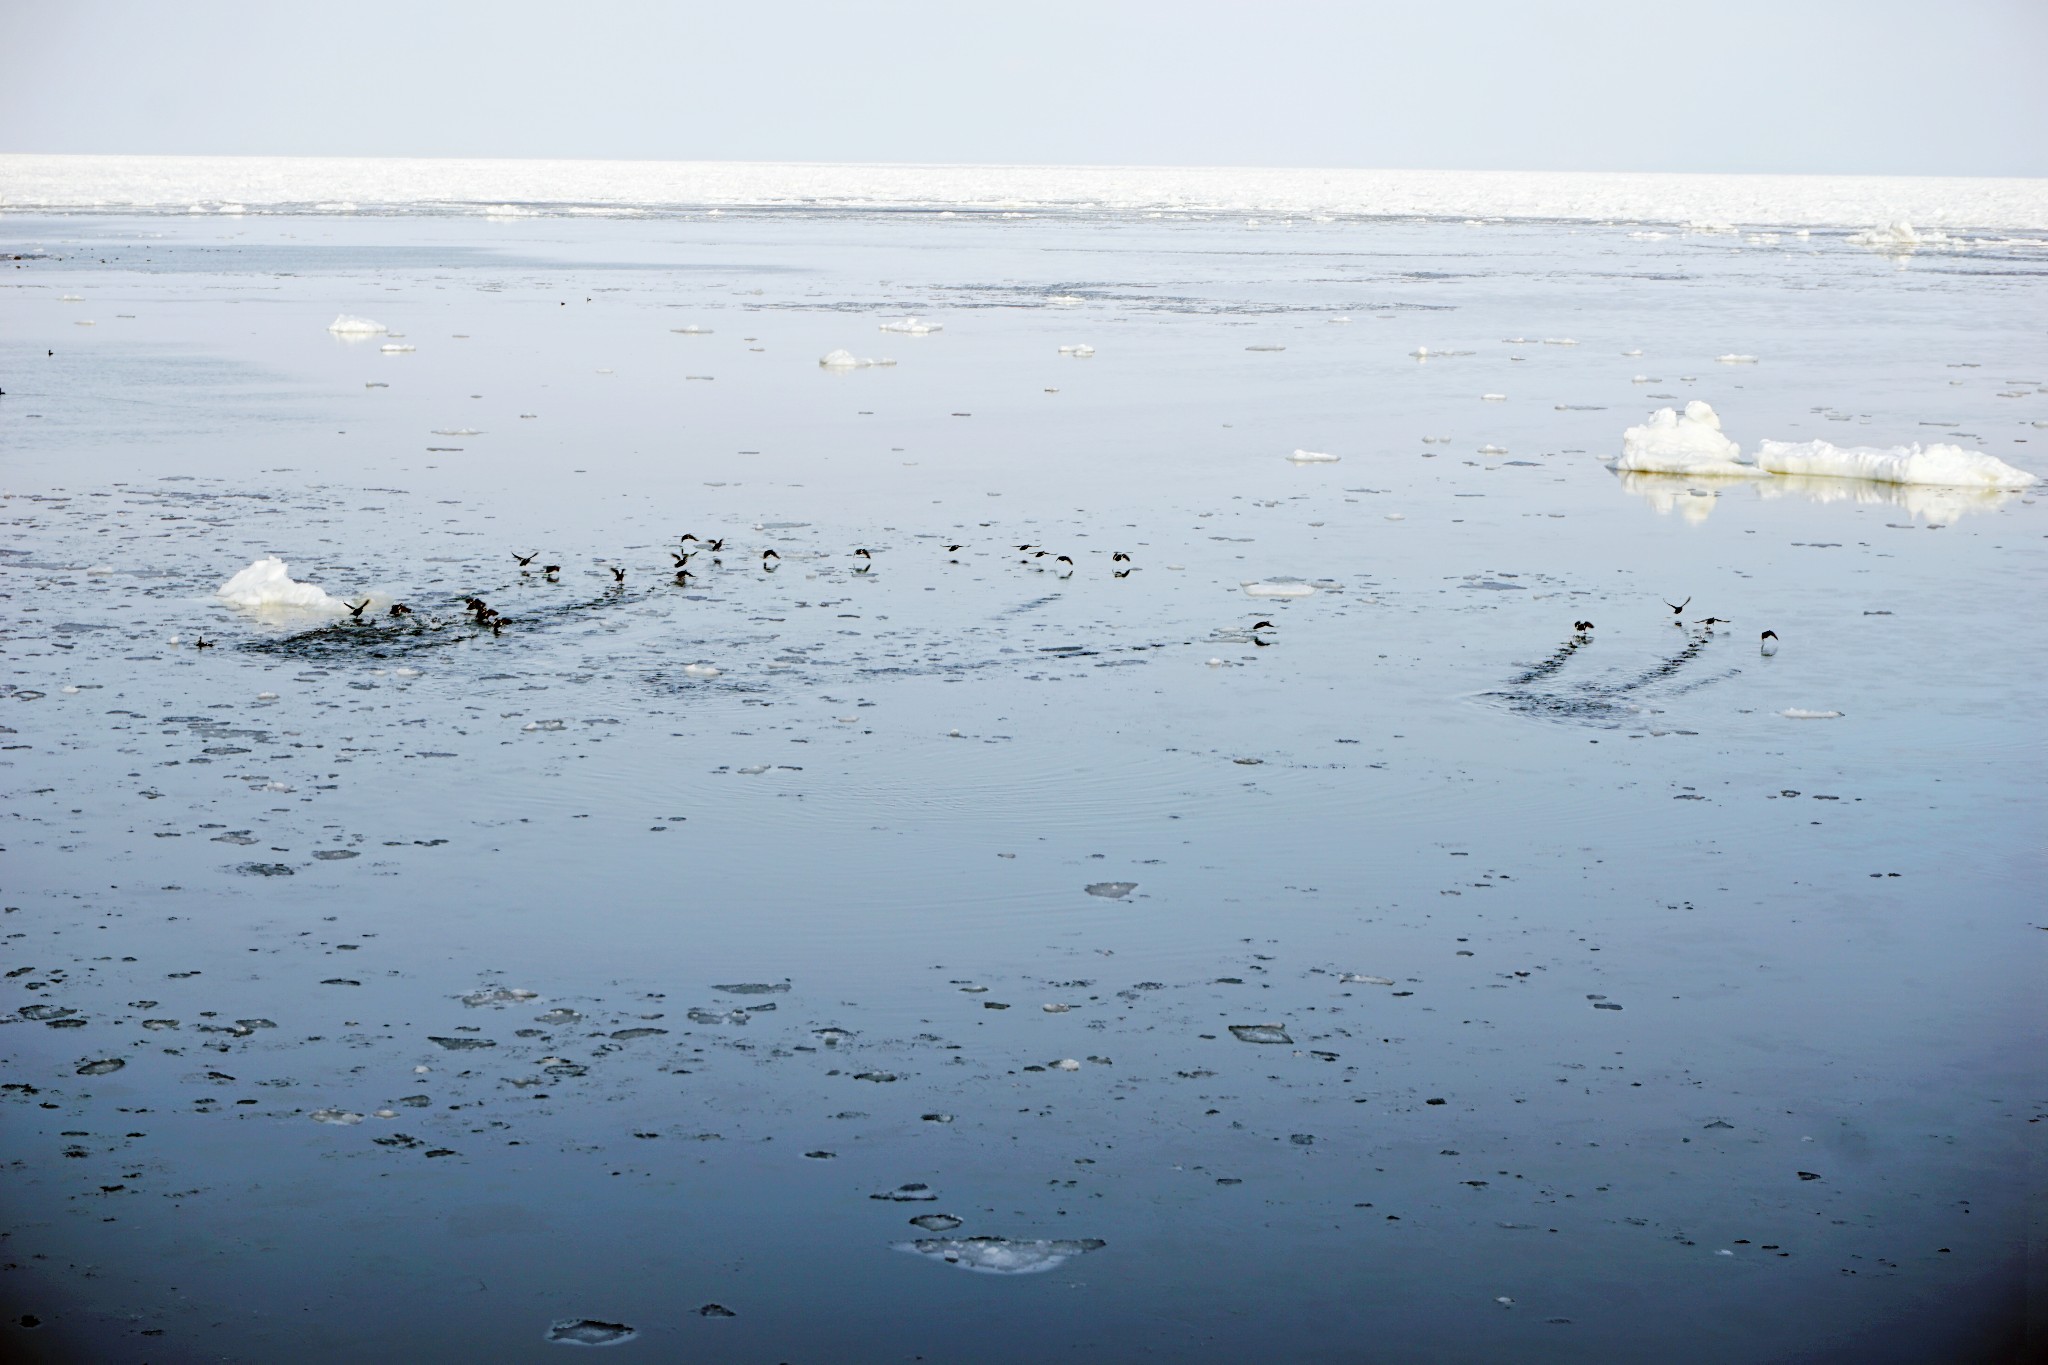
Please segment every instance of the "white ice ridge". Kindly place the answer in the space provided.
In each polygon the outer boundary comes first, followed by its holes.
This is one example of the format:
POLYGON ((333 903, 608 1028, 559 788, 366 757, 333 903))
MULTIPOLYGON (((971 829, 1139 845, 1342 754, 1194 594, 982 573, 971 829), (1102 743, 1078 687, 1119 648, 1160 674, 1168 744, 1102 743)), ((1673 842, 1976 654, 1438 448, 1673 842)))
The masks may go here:
POLYGON ((879 209, 994 209, 1096 217, 1144 213, 1254 213, 1297 222, 1321 217, 1474 219, 1853 228, 1903 220, 1944 229, 2048 230, 2048 179, 1092 166, 917 165, 475 159, 119 156, 0 154, 0 207, 12 210, 181 212, 233 204, 255 213, 332 213, 346 203, 361 212, 489 213, 501 217, 576 211, 619 214, 776 206, 812 211, 879 209))
POLYGON ((878 329, 887 332, 913 335, 925 335, 943 330, 943 324, 927 323, 916 316, 910 316, 900 320, 883 322, 878 329))
POLYGON ((256 611, 300 611, 339 615, 347 610, 345 605, 316 585, 292 580, 285 562, 273 555, 251 563, 220 586, 216 595, 233 606, 256 611))
POLYGON ((2024 489, 2037 483, 2039 478, 1990 455, 1951 444, 1907 445, 1882 449, 1867 447, 1840 448, 1821 440, 1793 443, 1763 440, 1757 454, 1757 468, 1771 474, 1854 479, 1890 484, 1992 489, 2024 489))
POLYGON ((1623 454, 1610 468, 1630 472, 1706 476, 1750 477, 1760 473, 1754 466, 1740 462, 1740 446, 1722 433, 1720 421, 1712 406, 1696 399, 1687 404, 1682 415, 1672 408, 1659 409, 1642 425, 1629 428, 1623 434, 1623 454))
POLYGON ((329 332, 347 336, 368 336, 386 333, 389 329, 383 324, 366 318, 341 313, 327 328, 329 332))

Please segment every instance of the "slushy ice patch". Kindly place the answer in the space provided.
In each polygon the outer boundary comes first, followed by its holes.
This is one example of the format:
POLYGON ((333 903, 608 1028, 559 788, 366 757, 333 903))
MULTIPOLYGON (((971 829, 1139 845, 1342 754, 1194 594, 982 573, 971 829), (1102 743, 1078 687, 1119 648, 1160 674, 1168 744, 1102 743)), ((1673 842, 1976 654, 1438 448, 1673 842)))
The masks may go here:
POLYGON ((1101 1249, 1107 1244, 1101 1239, 1014 1240, 998 1237, 974 1237, 961 1239, 922 1239, 894 1244, 895 1249, 916 1254, 979 1273, 1006 1275, 1031 1274, 1047 1271, 1079 1255, 1101 1249))

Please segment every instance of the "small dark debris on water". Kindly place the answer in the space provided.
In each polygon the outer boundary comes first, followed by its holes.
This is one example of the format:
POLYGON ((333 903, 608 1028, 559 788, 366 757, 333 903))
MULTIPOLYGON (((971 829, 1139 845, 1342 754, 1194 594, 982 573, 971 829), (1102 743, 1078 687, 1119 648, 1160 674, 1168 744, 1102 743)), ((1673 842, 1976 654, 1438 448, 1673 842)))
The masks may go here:
POLYGON ((738 1315, 735 1311, 716 1303, 708 1303, 696 1310, 700 1316, 707 1318, 733 1318, 738 1315))

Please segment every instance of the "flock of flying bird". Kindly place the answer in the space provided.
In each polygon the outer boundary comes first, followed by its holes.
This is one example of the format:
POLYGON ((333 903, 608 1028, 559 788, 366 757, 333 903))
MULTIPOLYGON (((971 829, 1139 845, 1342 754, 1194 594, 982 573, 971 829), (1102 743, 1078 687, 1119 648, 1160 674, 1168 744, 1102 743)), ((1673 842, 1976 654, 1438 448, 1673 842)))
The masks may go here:
MULTIPOLYGON (((689 567, 698 554, 710 554, 712 566, 721 566, 728 537, 702 538, 687 532, 681 535, 676 549, 670 551, 675 585, 685 587, 700 575, 689 567)), ((1073 558, 1027 542, 1009 547, 1021 556, 1018 562, 1042 571, 1049 566, 1061 579, 1071 576, 1076 566, 1073 558)), ((498 635, 511 620, 474 594, 461 599, 472 624, 498 635)), ((1111 553, 1111 567, 1114 578, 1127 578, 1136 567, 1130 554, 1120 550, 1111 553)), ((1272 641, 1259 633, 1277 630, 1272 620, 1259 620, 1247 629, 1252 645, 1266 647, 1272 641)), ((875 558, 866 547, 853 549, 854 573, 869 573, 875 558)), ((360 602, 343 602, 352 623, 367 624, 363 615, 374 599, 366 597, 360 602)), ((771 574, 779 569, 782 558, 774 548, 759 551, 760 570, 771 574)), ((540 551, 523 553, 511 552, 522 576, 529 576, 540 551)), ((1767 656, 1777 653, 1778 636, 1770 629, 1760 633, 1761 652, 1767 656)), ((1573 622, 1574 637, 1582 642, 1590 639, 1596 624, 1588 619, 1573 622)), ((394 620, 416 616, 414 610, 402 602, 393 602, 385 615, 394 620)), ((1672 611, 1675 625, 1684 626, 1683 612, 1693 599, 1689 596, 1679 603, 1662 603, 1672 611)), ((559 582, 562 565, 545 563, 538 570, 548 582, 559 582)), ((1709 629, 1732 624, 1731 619, 1708 616, 1692 623, 1709 629)), ((618 565, 606 565, 616 587, 625 584, 628 570, 618 565)), ((943 546, 950 563, 959 563, 957 556, 969 547, 962 542, 943 546)), ((195 648, 214 647, 204 636, 195 636, 195 648)))

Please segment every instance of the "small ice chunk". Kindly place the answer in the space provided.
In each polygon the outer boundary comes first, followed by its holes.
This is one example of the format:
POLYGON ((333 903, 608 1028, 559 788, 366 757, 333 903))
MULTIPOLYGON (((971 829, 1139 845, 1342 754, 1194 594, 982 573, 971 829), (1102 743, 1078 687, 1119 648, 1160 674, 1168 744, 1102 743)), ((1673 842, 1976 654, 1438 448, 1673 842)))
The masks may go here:
POLYGON ((1085 343, 1064 345, 1058 348, 1059 354, 1080 358, 1089 357, 1095 355, 1095 348, 1085 343))
POLYGON ((1339 975, 1339 981, 1343 983, 1363 984, 1379 986, 1390 986, 1395 984, 1394 979, 1378 976, 1350 973, 1344 973, 1339 975))
POLYGON ((1758 357, 1754 355, 1730 353, 1715 357, 1716 363, 1731 364, 1753 364, 1758 363, 1758 357))
POLYGON ((705 678, 716 677, 721 675, 722 670, 712 665, 701 663, 693 663, 684 666, 682 670, 687 676, 705 678))
POLYGON ((466 1006, 471 1007, 522 1003, 538 998, 538 992, 522 988, 500 987, 483 987, 457 998, 466 1006))
POLYGON ((111 565, 103 564, 98 564, 88 567, 84 572, 89 576, 111 576, 115 571, 111 565))
POLYGON ((914 1182, 899 1186, 894 1189, 874 1193, 870 1197, 875 1200, 898 1202, 933 1202, 939 1197, 926 1183, 914 1182))
POLYGON ((1070 1012, 1072 1005, 1064 1003, 1046 1003, 1041 1006, 1043 1012, 1051 1014, 1070 1012))
POLYGON ((1487 393, 1481 395, 1482 401, 1493 402, 1503 402, 1507 401, 1507 395, 1498 393, 1487 393))
POLYGON ((315 1122, 344 1126, 358 1124, 363 1120, 363 1115, 345 1110, 329 1108, 322 1108, 312 1112, 309 1116, 315 1122))
POLYGON ((1299 598, 1313 595, 1316 590, 1311 584, 1297 582, 1275 581, 1251 581, 1241 585, 1245 595, 1256 598, 1299 598))
POLYGON ((611 1346, 626 1342, 637 1336, 637 1330, 624 1324, 587 1319, 565 1320, 552 1323, 544 1339, 552 1343, 576 1346, 611 1346))
POLYGON ((1074 1257, 1103 1248, 1107 1244, 1101 1239, 1012 1240, 1000 1237, 975 1237, 962 1239, 923 1239, 895 1244, 894 1249, 917 1254, 971 1271, 987 1274, 1030 1274, 1048 1271, 1074 1257))
POLYGON ((1050 1064, 1050 1069, 1073 1072, 1080 1070, 1081 1064, 1077 1059, 1067 1058, 1058 1060, 1050 1064))
POLYGON ((1899 485, 1934 485, 1997 489, 2023 489, 2038 483, 2038 478, 1995 457, 1951 444, 1905 445, 1882 449, 1866 447, 1841 448, 1824 441, 1790 443, 1766 440, 1759 445, 1757 465, 1768 473, 1856 479, 1899 485))
POLYGON ((389 354, 410 353, 416 351, 417 347, 409 343, 397 342, 389 342, 380 346, 380 352, 389 354))
POLYGON ((916 316, 910 316, 900 320, 883 322, 878 329, 887 332, 911 335, 924 335, 943 330, 943 325, 927 323, 916 316))
POLYGON ((1287 458, 1293 463, 1336 463, 1342 458, 1338 455, 1301 449, 1297 449, 1287 458))
POLYGON ((817 362, 821 367, 832 369, 845 369, 892 366, 896 363, 893 359, 861 358, 840 347, 828 353, 817 362))
POLYGON ((1504 455, 1508 453, 1507 448, 1489 443, 1481 446, 1477 453, 1484 455, 1504 455))
POLYGON ((1136 882, 1109 881, 1089 884, 1084 888, 1087 894, 1098 897, 1114 899, 1121 899, 1137 888, 1136 882))
POLYGON ((1251 1025, 1230 1025, 1228 1030, 1241 1041, 1258 1044, 1291 1044, 1292 1040, 1282 1025, 1275 1023, 1251 1025))
POLYGON ((1626 429, 1623 435, 1623 454, 1610 468, 1623 471, 1704 476, 1753 477, 1760 472, 1756 467, 1740 463, 1740 446, 1722 433, 1720 421, 1712 406, 1696 399, 1687 403, 1682 415, 1672 408, 1657 409, 1644 424, 1626 429))
POLYGON ((707 335, 712 334, 713 329, 692 324, 683 327, 670 329, 673 333, 685 335, 707 335))
POLYGON ((1794 707, 1783 710, 1779 713, 1782 717, 1797 720, 1815 720, 1841 718, 1844 713, 1834 710, 1807 709, 1794 707))
POLYGON ((387 333, 389 329, 384 324, 362 317, 341 313, 326 329, 332 333, 345 336, 368 336, 387 333))
POLYGON ((908 1220, 910 1224, 928 1232, 947 1232, 962 1226, 963 1220, 950 1214, 934 1213, 916 1216, 908 1220))
POLYGON ((216 595, 235 607, 258 611, 300 611, 339 615, 346 612, 346 606, 317 586, 290 579, 288 564, 275 556, 269 556, 252 563, 221 585, 216 595))

